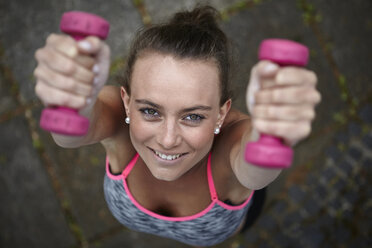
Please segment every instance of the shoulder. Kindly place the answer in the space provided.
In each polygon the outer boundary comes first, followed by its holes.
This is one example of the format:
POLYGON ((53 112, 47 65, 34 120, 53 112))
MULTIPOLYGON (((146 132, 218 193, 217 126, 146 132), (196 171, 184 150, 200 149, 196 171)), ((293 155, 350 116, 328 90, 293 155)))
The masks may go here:
POLYGON ((120 108, 122 105, 122 103, 120 93, 120 87, 111 85, 109 85, 103 87, 98 96, 98 98, 100 101, 110 105, 111 106, 115 106, 120 108))
POLYGON ((120 88, 117 86, 104 86, 99 93, 95 108, 96 108, 95 112, 99 115, 99 120, 96 122, 102 125, 108 125, 112 128, 117 128, 117 123, 120 119, 124 120, 123 116, 125 115, 124 107, 123 104, 120 93, 120 88))
POLYGON ((223 149, 220 153, 228 157, 230 153, 235 146, 240 145, 240 142, 243 136, 247 131, 252 130, 252 125, 250 116, 235 109, 232 109, 228 114, 223 125, 221 129, 221 133, 215 138, 214 148, 218 150, 223 149))
POLYGON ((99 94, 99 100, 102 110, 99 112, 104 116, 100 116, 100 119, 103 119, 101 123, 106 129, 110 129, 113 131, 105 139, 101 140, 101 144, 104 146, 105 150, 110 162, 111 169, 115 172, 121 172, 124 166, 132 159, 135 154, 135 150, 132 145, 129 134, 129 130, 128 125, 124 123, 125 115, 124 107, 122 101, 120 94, 120 87, 114 86, 105 86, 99 94))
POLYGON ((249 134, 252 129, 251 119, 248 115, 236 110, 232 109, 226 118, 224 124, 221 129, 221 133, 216 138, 212 150, 212 168, 217 190, 221 195, 235 203, 239 203, 242 199, 243 201, 251 191, 241 185, 235 175, 232 168, 232 159, 238 154, 244 134, 248 131, 249 134))
POLYGON ((239 151, 244 134, 252 130, 252 124, 250 116, 235 109, 231 109, 229 113, 226 117, 225 121, 221 129, 221 133, 215 137, 212 149, 212 158, 218 165, 219 170, 224 170, 223 174, 233 174, 231 166, 232 157, 233 159, 239 151))
POLYGON ((124 106, 123 105, 120 94, 120 88, 116 86, 104 86, 99 93, 98 98, 94 107, 94 113, 92 125, 95 125, 91 127, 96 130, 97 140, 101 141, 101 143, 115 139, 115 136, 122 131, 123 127, 123 123, 125 116, 124 106))
MULTIPOLYGON (((249 132, 252 130, 252 125, 250 116, 235 109, 231 109, 226 118, 221 130, 220 134, 216 136, 213 145, 212 150, 212 154, 216 161, 220 161, 224 166, 231 167, 231 158, 234 158, 239 150, 244 133, 249 132)), ((228 168, 229 170, 232 168, 228 168)))

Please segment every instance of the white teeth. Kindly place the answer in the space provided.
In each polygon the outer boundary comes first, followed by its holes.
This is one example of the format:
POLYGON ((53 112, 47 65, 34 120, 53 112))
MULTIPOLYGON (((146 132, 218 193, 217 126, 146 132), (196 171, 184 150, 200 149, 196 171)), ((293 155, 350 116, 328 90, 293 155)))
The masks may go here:
POLYGON ((156 151, 155 150, 155 154, 159 157, 165 160, 170 160, 168 161, 174 160, 180 157, 181 155, 182 154, 172 155, 167 155, 160 153, 156 151))

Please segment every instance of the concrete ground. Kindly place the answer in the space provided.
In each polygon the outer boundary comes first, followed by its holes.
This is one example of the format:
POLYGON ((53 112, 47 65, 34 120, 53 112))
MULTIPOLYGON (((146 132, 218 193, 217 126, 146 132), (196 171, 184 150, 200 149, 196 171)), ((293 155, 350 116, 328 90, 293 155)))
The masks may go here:
MULTIPOLYGON (((262 39, 274 37, 293 39, 302 42, 310 48, 311 56, 308 67, 317 73, 323 100, 317 109, 317 115, 311 136, 296 147, 295 164, 269 187, 269 196, 262 215, 255 225, 247 232, 231 239, 215 247, 270 247, 274 248, 285 247, 372 247, 372 89, 371 85, 372 2, 367 0, 342 1, 338 0, 251 0, 243 1, 211 0, 210 3, 221 11, 223 18, 220 24, 234 44, 237 63, 234 85, 236 96, 234 106, 245 112, 244 93, 251 67, 257 62, 256 54, 259 43, 262 39)), ((82 10, 99 14, 111 22, 111 31, 108 43, 113 51, 111 76, 113 84, 115 76, 122 68, 132 38, 136 30, 144 25, 161 21, 180 9, 190 8, 200 1, 192 0, 166 1, 154 0, 64 1, 50 0, 0 0, 0 222, 0 247, 53 247, 57 248, 84 247, 188 247, 182 244, 149 235, 132 232, 123 227, 111 216, 104 202, 102 187, 105 153, 100 145, 94 145, 79 149, 63 149, 56 146, 51 139, 50 135, 39 128, 38 122, 42 108, 33 91, 35 81, 32 74, 35 64, 33 54, 38 47, 42 46, 48 33, 58 32, 58 23, 63 12, 71 10, 82 10)))

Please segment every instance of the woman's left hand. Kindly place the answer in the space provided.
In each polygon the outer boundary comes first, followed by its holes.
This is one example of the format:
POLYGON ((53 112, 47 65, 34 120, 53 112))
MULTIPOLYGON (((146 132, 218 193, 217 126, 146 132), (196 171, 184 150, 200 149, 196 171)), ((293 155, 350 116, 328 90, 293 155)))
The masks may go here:
POLYGON ((253 126, 258 132, 277 136, 282 138, 286 144, 292 146, 308 136, 311 131, 311 123, 315 117, 315 106, 321 101, 321 96, 316 88, 317 78, 315 73, 304 68, 288 66, 284 67, 280 67, 276 64, 268 61, 261 61, 251 70, 251 77, 246 96, 247 105, 253 120, 253 126))

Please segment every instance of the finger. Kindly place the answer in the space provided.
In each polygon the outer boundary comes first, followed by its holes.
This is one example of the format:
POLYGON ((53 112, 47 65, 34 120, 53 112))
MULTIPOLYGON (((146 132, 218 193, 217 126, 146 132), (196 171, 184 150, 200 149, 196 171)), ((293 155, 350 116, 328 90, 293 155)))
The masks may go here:
POLYGON ((283 138, 287 143, 292 145, 296 143, 300 140, 303 139, 309 135, 311 131, 311 123, 308 121, 294 121, 296 122, 280 121, 267 120, 257 119, 253 119, 253 124, 256 129, 261 133, 263 133, 283 138))
POLYGON ((81 52, 84 53, 90 54, 90 56, 94 56, 96 64, 95 63, 92 69, 94 73, 98 74, 98 72, 102 69, 104 70, 105 68, 100 68, 103 67, 109 66, 109 63, 106 62, 110 60, 110 49, 107 44, 98 38, 93 36, 90 36, 78 43, 81 52), (102 65, 102 61, 103 62, 108 65, 104 66, 102 65))
POLYGON ((38 80, 36 85, 35 88, 35 92, 38 97, 42 100, 45 105, 55 105, 68 107, 76 109, 79 109, 85 106, 89 98, 84 97, 79 95, 75 95, 71 93, 51 87, 46 83, 41 80, 38 80))
POLYGON ((69 58, 49 47, 47 47, 38 50, 35 55, 38 61, 43 64, 49 67, 50 69, 63 74, 67 76, 73 77, 78 80, 84 83, 91 84, 94 77, 94 73, 80 65, 73 60, 69 58))
POLYGON ((248 110, 251 112, 253 106, 255 102, 255 95, 257 91, 261 88, 269 87, 275 83, 273 82, 275 74, 279 68, 277 65, 269 61, 265 60, 264 60, 262 61, 261 61, 257 64, 251 69, 250 81, 247 88, 246 93, 246 101, 248 110))
MULTIPOLYGON (((102 62, 105 61, 110 61, 111 52, 109 46, 105 43, 102 42, 101 45, 103 46, 101 46, 99 51, 97 55, 97 60, 102 61, 102 62)), ((109 63, 105 63, 107 64, 108 67, 109 65, 109 63)))
POLYGON ((260 79, 260 83, 261 89, 270 88, 276 86, 275 78, 273 77, 265 77, 260 79))
POLYGON ((80 54, 74 58, 74 62, 75 61, 80 65, 89 70, 93 70, 92 69, 96 62, 96 59, 93 57, 89 55, 86 55, 80 54))
POLYGON ((304 104, 300 105, 275 105, 262 104, 254 106, 252 114, 254 118, 259 119, 275 120, 290 121, 302 121, 306 120, 310 121, 314 119, 315 115, 315 111, 313 105, 304 104))
POLYGON ((81 53, 88 55, 92 55, 94 56, 99 53, 100 50, 102 49, 104 42, 97 37, 93 36, 89 36, 84 39, 80 41, 77 43, 80 54, 81 53))
POLYGON ((264 77, 274 77, 280 68, 278 65, 270 61, 266 60, 261 60, 256 66, 257 73, 258 73, 261 78, 264 77))
POLYGON ((50 34, 47 39, 46 44, 47 47, 51 47, 60 53, 70 58, 75 58, 78 54, 78 49, 76 43, 76 41, 71 37, 66 35, 54 34, 50 34))
POLYGON ((276 64, 270 61, 264 60, 265 61, 260 61, 257 65, 257 66, 256 70, 259 78, 261 88, 266 88, 274 86, 276 84, 275 81, 275 77, 277 73, 279 70, 279 66, 276 64))
POLYGON ((292 86, 294 87, 280 87, 265 89, 258 91, 255 96, 255 100, 257 104, 312 104, 314 105, 320 102, 321 97, 318 91, 317 92, 314 88, 308 87, 292 86))
POLYGON ((81 95, 87 97, 91 95, 92 93, 92 85, 81 82, 78 81, 73 78, 64 76, 63 74, 56 73, 47 67, 47 66, 40 65, 35 69, 34 73, 35 77, 41 80, 46 83, 50 86, 64 91, 70 92, 77 95, 81 95))
MULTIPOLYGON (((74 39, 69 36, 52 34, 47 39, 47 45, 54 48, 57 51, 65 56, 70 58, 74 60, 80 64, 90 70, 95 63, 95 62, 94 58, 88 53, 86 53, 84 49, 79 49, 80 47, 78 42, 77 44, 74 39)), ((83 47, 89 47, 90 45, 89 43, 82 46, 83 47)))
POLYGON ((306 69, 297 67, 293 67, 287 66, 289 67, 285 67, 278 71, 275 78, 276 85, 304 85, 315 86, 317 82, 317 78, 315 73, 306 69))

